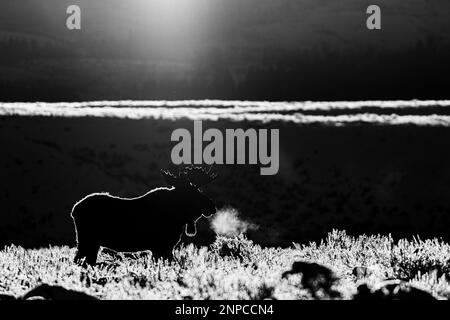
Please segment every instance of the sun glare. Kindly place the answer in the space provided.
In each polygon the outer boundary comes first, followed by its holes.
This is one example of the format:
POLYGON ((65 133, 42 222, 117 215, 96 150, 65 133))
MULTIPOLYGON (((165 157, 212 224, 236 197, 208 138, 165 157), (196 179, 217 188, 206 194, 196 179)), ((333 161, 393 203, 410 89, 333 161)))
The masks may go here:
POLYGON ((191 52, 200 46, 208 32, 208 8, 211 8, 211 4, 203 0, 141 0, 137 3, 134 3, 134 10, 138 13, 140 25, 139 32, 139 41, 149 48, 147 50, 155 50, 168 51, 182 55, 184 53, 191 52))

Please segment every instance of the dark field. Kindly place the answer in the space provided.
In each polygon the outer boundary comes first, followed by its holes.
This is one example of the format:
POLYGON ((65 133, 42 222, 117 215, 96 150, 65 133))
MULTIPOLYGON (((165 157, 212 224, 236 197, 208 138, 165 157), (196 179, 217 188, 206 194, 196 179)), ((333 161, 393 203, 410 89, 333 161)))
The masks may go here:
MULTIPOLYGON (((219 206, 231 206, 238 209, 242 218, 258 225, 260 229, 248 233, 250 239, 264 246, 289 246, 293 242, 303 243, 323 238, 333 228, 345 229, 351 234, 370 233, 391 233, 394 238, 414 236, 448 238, 450 199, 450 152, 446 142, 450 137, 450 129, 444 126, 388 125, 355 123, 346 125, 294 124, 283 122, 260 123, 247 121, 238 123, 223 120, 204 122, 204 131, 207 127, 228 128, 280 128, 280 170, 277 176, 259 176, 259 166, 218 166, 219 178, 205 189, 206 194, 217 201, 219 206)), ((103 191, 119 196, 132 197, 142 194, 155 187, 164 185, 159 170, 170 166, 171 132, 176 128, 186 128, 192 131, 192 120, 135 120, 102 118, 0 117, 0 142, 2 149, 0 160, 0 245, 11 244, 33 247, 75 244, 74 228, 69 215, 73 204, 89 193, 103 191)), ((162 227, 155 215, 155 227, 162 227)))

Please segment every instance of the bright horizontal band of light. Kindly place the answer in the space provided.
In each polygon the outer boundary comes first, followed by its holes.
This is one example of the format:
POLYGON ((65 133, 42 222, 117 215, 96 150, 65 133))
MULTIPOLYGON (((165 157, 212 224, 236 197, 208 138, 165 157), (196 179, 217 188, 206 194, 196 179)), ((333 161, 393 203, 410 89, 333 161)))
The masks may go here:
POLYGON ((450 106, 450 100, 432 100, 422 101, 418 100, 404 101, 374 101, 340 102, 263 102, 237 101, 200 100, 187 100, 183 101, 102 101, 69 103, 65 102, 57 103, 0 103, 0 115, 7 116, 42 116, 65 117, 93 117, 135 119, 161 119, 174 120, 183 119, 216 121, 223 120, 235 121, 284 122, 303 124, 318 123, 333 125, 343 125, 349 123, 368 123, 393 125, 412 124, 417 125, 450 126, 450 116, 437 114, 425 115, 399 115, 394 112, 388 115, 366 112, 344 115, 305 115, 300 112, 314 110, 359 109, 363 111, 365 107, 390 108, 413 108, 446 107, 450 106), (291 114, 280 114, 287 111, 291 114))
POLYGON ((286 111, 297 110, 302 111, 346 109, 357 109, 366 107, 389 108, 406 108, 443 107, 450 106, 450 100, 395 100, 387 101, 379 100, 357 101, 334 101, 328 102, 324 101, 284 102, 250 101, 226 100, 143 100, 123 100, 119 101, 97 101, 75 102, 64 102, 48 103, 44 102, 28 103, 0 103, 1 106, 34 105, 40 107, 50 106, 63 108, 66 107, 76 108, 97 107, 156 107, 177 108, 181 107, 218 108, 231 108, 235 109, 244 108, 248 111, 250 110, 275 111, 286 111))

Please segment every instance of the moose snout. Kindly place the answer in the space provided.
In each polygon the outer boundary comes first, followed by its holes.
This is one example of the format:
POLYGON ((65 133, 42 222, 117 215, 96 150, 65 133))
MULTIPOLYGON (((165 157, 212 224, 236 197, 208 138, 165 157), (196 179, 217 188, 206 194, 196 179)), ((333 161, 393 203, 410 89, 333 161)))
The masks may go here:
POLYGON ((202 212, 202 216, 206 218, 210 218, 213 215, 218 211, 218 208, 215 206, 214 206, 210 208, 203 213, 202 212))

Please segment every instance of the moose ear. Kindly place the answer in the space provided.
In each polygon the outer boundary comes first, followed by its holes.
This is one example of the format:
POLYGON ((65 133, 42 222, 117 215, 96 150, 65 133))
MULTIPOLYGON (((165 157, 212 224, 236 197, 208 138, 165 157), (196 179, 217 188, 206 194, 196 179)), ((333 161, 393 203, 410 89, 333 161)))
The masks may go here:
POLYGON ((161 174, 164 179, 170 186, 177 187, 181 187, 186 185, 186 181, 183 179, 174 175, 170 172, 166 170, 161 170, 161 174))

